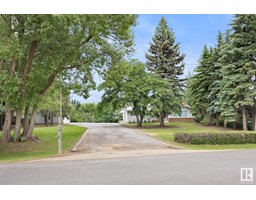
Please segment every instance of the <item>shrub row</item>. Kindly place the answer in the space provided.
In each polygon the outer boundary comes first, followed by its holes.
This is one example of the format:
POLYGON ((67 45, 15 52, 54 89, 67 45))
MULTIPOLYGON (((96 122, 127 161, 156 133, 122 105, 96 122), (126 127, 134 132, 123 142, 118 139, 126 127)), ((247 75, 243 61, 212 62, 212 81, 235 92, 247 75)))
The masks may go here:
POLYGON ((194 144, 224 144, 241 144, 252 143, 256 143, 256 134, 254 133, 175 133, 174 136, 174 141, 179 143, 194 144))

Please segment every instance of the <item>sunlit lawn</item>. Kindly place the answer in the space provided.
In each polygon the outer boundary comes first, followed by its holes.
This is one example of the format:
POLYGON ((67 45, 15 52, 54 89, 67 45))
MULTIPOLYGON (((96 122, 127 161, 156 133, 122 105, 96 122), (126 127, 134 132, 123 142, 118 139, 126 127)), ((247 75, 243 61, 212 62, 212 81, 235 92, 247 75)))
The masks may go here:
MULTIPOLYGON (((38 136, 41 142, 20 142, 16 144, 12 143, 6 144, 0 144, 0 162, 15 161, 27 160, 34 159, 50 157, 54 157, 58 154, 57 139, 56 137, 57 133, 57 126, 51 127, 35 127, 34 134, 38 136)), ((87 128, 82 127, 64 125, 62 131, 63 154, 70 152, 73 146, 79 139, 87 128)), ((0 138, 2 137, 2 133, 0 133, 0 138)))
MULTIPOLYGON (((196 123, 182 122, 168 122, 170 123, 165 123, 166 127, 162 128, 159 127, 159 123, 143 123, 143 127, 139 129, 141 131, 155 138, 176 146, 189 149, 206 149, 204 150, 213 149, 219 150, 224 149, 239 149, 256 148, 256 144, 243 144, 217 145, 197 145, 185 144, 175 143, 174 141, 173 134, 179 132, 195 133, 210 132, 233 132, 240 131, 241 133, 241 130, 235 130, 228 128, 219 127, 213 126, 204 126, 200 124, 196 123)), ((130 124, 127 126, 133 127, 137 126, 136 125, 136 124, 130 124)))

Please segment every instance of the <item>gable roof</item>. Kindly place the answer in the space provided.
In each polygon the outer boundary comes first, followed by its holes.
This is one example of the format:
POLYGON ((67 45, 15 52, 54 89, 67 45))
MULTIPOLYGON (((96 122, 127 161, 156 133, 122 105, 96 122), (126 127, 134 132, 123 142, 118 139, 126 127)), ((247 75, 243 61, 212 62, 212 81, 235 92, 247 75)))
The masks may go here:
POLYGON ((191 109, 191 108, 186 102, 182 102, 183 107, 185 107, 191 109))

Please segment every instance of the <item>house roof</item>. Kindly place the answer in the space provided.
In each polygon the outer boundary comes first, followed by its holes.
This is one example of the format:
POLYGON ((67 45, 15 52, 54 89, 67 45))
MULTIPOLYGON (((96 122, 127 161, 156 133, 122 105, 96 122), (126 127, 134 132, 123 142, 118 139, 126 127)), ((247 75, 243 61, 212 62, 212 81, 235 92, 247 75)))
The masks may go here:
POLYGON ((182 102, 183 107, 185 107, 191 109, 191 108, 186 102, 182 102))

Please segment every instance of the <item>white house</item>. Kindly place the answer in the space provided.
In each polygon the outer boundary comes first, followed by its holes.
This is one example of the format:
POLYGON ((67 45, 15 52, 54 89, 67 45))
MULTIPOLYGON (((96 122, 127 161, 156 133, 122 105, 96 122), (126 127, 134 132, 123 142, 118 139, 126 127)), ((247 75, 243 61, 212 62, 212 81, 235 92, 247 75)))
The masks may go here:
POLYGON ((191 107, 188 105, 184 103, 182 103, 181 114, 179 115, 175 114, 171 115, 168 116, 170 122, 171 119, 182 119, 182 118, 186 119, 190 118, 188 119, 192 119, 194 118, 191 112, 191 107))
MULTIPOLYGON (((35 124, 45 124, 45 119, 43 114, 39 112, 40 113, 37 113, 36 117, 35 124)), ((66 117, 63 117, 62 122, 63 120, 63 124, 67 124, 70 123, 70 119, 66 117)), ((55 115, 53 118, 53 124, 58 124, 59 118, 59 116, 56 117, 55 115)), ((49 125, 51 123, 51 119, 49 115, 48 117, 48 121, 49 125)))
MULTIPOLYGON (((125 124, 135 122, 137 121, 136 117, 133 113, 133 108, 131 106, 127 106, 129 107, 122 108, 120 112, 119 121, 121 123, 125 124)), ((150 117, 152 116, 144 116, 143 122, 144 121, 148 122, 152 122, 153 121, 157 119, 155 118, 150 117)))
MULTIPOLYGON (((191 112, 191 107, 184 103, 182 103, 183 107, 182 106, 182 111, 180 115, 175 114, 171 115, 168 115, 165 120, 166 122, 177 121, 193 121, 194 119, 194 118, 191 112)), ((136 116, 133 114, 131 105, 130 107, 129 105, 128 107, 122 108, 120 112, 120 118, 119 122, 122 123, 126 124, 129 123, 136 122, 136 116)), ((158 119, 150 116, 145 116, 143 120, 145 122, 149 122, 158 121, 158 119)))

